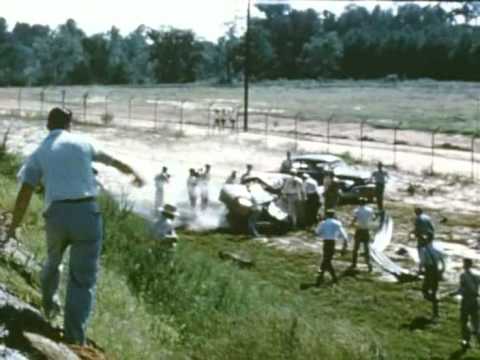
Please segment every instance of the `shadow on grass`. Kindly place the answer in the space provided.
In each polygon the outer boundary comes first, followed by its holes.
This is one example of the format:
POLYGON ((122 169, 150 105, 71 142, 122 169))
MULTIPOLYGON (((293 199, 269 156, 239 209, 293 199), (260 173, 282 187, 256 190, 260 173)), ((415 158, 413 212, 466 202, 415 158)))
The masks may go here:
POLYGON ((460 348, 452 353, 448 359, 451 360, 461 360, 459 359, 466 360, 477 360, 478 358, 478 356, 469 355, 469 356, 464 357, 468 350, 463 348, 460 348))
POLYGON ((412 322, 401 325, 400 329, 407 329, 411 331, 418 330, 424 330, 431 326, 435 324, 435 323, 432 319, 424 317, 425 316, 418 316, 414 318, 410 321, 412 322))

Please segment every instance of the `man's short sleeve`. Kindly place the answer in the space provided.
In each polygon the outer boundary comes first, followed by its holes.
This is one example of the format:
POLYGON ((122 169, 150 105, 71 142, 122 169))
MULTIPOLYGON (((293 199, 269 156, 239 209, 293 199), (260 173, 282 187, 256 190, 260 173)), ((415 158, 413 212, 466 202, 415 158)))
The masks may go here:
POLYGON ((92 159, 93 161, 102 163, 106 165, 111 165, 113 161, 113 159, 107 154, 98 146, 94 143, 90 142, 90 147, 92 154, 92 159))
POLYGON ((40 182, 42 177, 42 171, 39 163, 34 152, 29 158, 25 164, 22 171, 19 173, 20 181, 23 183, 29 184, 33 187, 37 186, 40 182))

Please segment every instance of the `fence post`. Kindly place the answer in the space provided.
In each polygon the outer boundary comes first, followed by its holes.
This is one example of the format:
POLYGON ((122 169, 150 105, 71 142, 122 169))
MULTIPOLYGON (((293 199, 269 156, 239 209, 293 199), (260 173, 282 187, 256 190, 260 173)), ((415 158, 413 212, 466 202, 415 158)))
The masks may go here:
POLYGON ((476 136, 478 136, 474 133, 473 135, 472 133, 471 144, 471 175, 472 181, 475 181, 475 144, 476 136))
POLYGON ((128 106, 128 117, 129 125, 131 124, 132 114, 132 105, 134 98, 134 96, 130 96, 128 106))
POLYGON ((239 121, 240 116, 240 112, 242 105, 238 104, 240 105, 237 105, 236 114, 236 119, 235 123, 236 129, 236 139, 238 140, 240 130, 239 121))
POLYGON ((66 91, 67 90, 63 89, 61 91, 61 96, 62 108, 65 108, 65 101, 66 95, 66 91))
POLYGON ((109 111, 109 98, 111 94, 111 92, 108 92, 105 96, 105 100, 104 109, 105 115, 107 115, 109 111))
POLYGON ((360 161, 363 162, 363 152, 364 148, 363 144, 364 138, 364 126, 366 122, 366 120, 362 119, 360 123, 360 153, 361 151, 360 157, 360 161))
POLYGON ((17 99, 18 111, 18 115, 21 116, 22 106, 22 88, 19 88, 18 90, 17 99))
POLYGON ((436 134, 440 129, 441 128, 437 128, 433 130, 431 136, 431 170, 430 172, 432 176, 434 173, 434 166, 435 148, 435 138, 436 134))
POLYGON ((268 144, 268 140, 269 124, 269 114, 271 110, 267 110, 267 112, 265 114, 265 143, 268 144))
POLYGON ((84 122, 87 122, 87 105, 89 94, 90 93, 86 92, 83 95, 83 116, 84 122))
POLYGON ((180 131, 183 131, 184 112, 184 103, 187 101, 184 99, 181 100, 180 109, 180 131))
POLYGON ((158 110, 159 96, 156 96, 154 102, 154 129, 157 130, 158 130, 158 110))
POLYGON ((40 93, 40 112, 42 115, 44 110, 45 94, 45 88, 42 88, 41 92, 40 93))
POLYGON ((333 117, 333 115, 332 115, 327 118, 327 132, 326 130, 327 136, 327 153, 330 153, 330 127, 331 121, 333 117))
POLYGON ((297 114, 295 117, 294 127, 295 145, 295 152, 298 152, 298 124, 299 120, 302 115, 301 113, 297 113, 297 114))
POLYGON ((397 143, 398 145, 397 137, 397 133, 401 125, 401 122, 395 125, 393 129, 393 165, 395 169, 397 166, 397 143))

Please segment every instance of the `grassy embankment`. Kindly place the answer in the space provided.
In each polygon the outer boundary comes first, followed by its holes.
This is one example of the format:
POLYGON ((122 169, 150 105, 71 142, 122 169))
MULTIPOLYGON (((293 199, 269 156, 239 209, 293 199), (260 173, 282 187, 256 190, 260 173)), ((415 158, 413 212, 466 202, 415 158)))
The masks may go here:
MULTIPOLYGON (((102 260, 103 270, 99 281, 97 305, 89 335, 113 357, 123 359, 193 358, 199 359, 447 359, 458 347, 457 306, 450 302, 442 304, 442 318, 439 324, 422 329, 422 320, 419 316, 429 314, 429 306, 420 297, 418 284, 399 284, 379 282, 366 275, 344 279, 338 287, 298 291, 299 283, 311 280, 319 256, 309 253, 289 253, 254 243, 243 237, 217 233, 194 234, 183 233, 175 256, 171 259, 150 240, 143 220, 107 199, 103 199, 102 203, 106 224, 106 238, 102 260), (250 269, 240 269, 233 264, 218 260, 218 250, 245 251, 255 257, 256 265, 250 269)), ((22 230, 26 244, 40 257, 44 251, 40 199, 35 199, 22 230)), ((15 190, 13 175, 18 163, 8 156, 0 161, 0 208, 11 208, 15 190)), ((7 265, 2 264, 0 278, 24 298, 39 305, 38 289, 24 283, 7 265)), ((480 356, 476 350, 471 356, 480 356)))

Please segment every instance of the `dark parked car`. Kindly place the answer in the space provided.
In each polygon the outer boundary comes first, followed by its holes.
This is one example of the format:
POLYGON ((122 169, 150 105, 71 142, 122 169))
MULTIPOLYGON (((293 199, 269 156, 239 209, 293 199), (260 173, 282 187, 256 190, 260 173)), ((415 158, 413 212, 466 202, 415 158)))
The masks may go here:
POLYGON ((290 173, 294 168, 300 176, 305 173, 309 174, 313 178, 322 186, 324 178, 327 173, 333 173, 334 176, 339 186, 339 196, 340 204, 350 204, 357 203, 360 197, 366 198, 370 202, 375 201, 375 186, 370 181, 371 176, 369 172, 361 171, 349 166, 338 156, 327 154, 304 154, 300 155, 295 155, 291 157, 292 165, 290 169, 284 167, 280 168, 282 173, 290 173))
POLYGON ((280 172, 289 174, 292 169, 295 169, 300 176, 306 173, 316 180, 321 186, 326 172, 331 171, 337 167, 342 166, 346 166, 345 162, 340 157, 328 154, 302 154, 300 155, 293 155, 291 158, 292 164, 292 168, 286 168, 282 165, 280 172))
POLYGON ((358 203, 359 198, 365 198, 369 202, 374 202, 375 198, 375 185, 370 181, 371 177, 370 173, 365 171, 361 171, 348 166, 341 166, 334 169, 333 173, 339 184, 340 192, 340 204, 351 204, 358 203))

